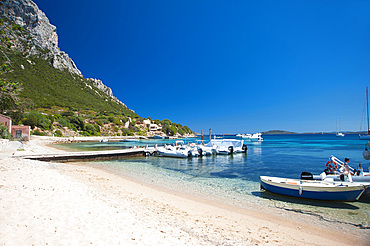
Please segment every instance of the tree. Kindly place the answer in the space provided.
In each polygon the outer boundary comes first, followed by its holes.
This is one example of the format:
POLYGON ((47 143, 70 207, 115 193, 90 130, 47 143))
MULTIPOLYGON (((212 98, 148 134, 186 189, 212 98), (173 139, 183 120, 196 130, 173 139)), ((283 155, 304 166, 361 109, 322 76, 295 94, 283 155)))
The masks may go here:
POLYGON ((0 121, 0 138, 7 139, 8 139, 12 137, 10 133, 8 132, 8 128, 2 123, 0 121))
MULTIPOLYGON (((16 82, 9 82, 3 79, 0 79, 0 112, 2 112, 9 109, 13 109, 17 104, 18 106, 19 97, 18 99, 19 94, 22 89, 20 83, 16 82)), ((0 75, 2 75, 1 71, 0 75)))
MULTIPOLYGON (((0 73, 0 112, 2 112, 6 110, 14 108, 18 104, 19 98, 18 99, 19 94, 22 89, 21 84, 17 82, 7 81, 7 80, 3 78, 3 74, 9 72, 10 69, 6 63, 1 64, 0 73)), ((5 42, 5 38, 1 38, 1 43, 5 42)), ((7 57, 3 51, 1 49, 1 51, 6 59, 7 57)), ((9 58, 8 57, 8 62, 10 62, 9 58)), ((3 25, 3 22, 0 24, 3 25)))

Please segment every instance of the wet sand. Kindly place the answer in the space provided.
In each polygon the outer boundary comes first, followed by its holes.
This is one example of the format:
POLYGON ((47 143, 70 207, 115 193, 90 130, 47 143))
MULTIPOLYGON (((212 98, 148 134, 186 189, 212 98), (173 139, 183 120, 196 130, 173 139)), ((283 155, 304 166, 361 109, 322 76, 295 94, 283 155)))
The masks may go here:
POLYGON ((53 139, 34 137, 30 141, 22 145, 18 142, 10 142, 7 147, 0 150, 0 245, 85 245, 89 244, 96 245, 369 245, 369 231, 349 225, 321 220, 317 217, 273 208, 268 209, 256 206, 243 209, 197 197, 143 183, 133 179, 89 166, 83 163, 68 164, 27 160, 18 157, 22 155, 62 152, 47 145, 54 141, 53 139))

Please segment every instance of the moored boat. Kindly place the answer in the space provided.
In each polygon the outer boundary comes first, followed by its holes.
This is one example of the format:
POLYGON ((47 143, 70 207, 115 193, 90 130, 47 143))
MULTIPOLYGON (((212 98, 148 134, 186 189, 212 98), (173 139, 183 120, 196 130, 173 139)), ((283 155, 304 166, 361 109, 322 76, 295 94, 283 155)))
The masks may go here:
POLYGON ((261 142, 263 141, 262 134, 263 133, 257 133, 251 134, 245 133, 247 134, 239 134, 235 136, 248 140, 252 142, 261 142))
POLYGON ((155 135, 151 138, 156 139, 165 139, 165 137, 160 135, 155 135))
POLYGON ((204 140, 197 140, 197 141, 196 145, 200 156, 207 155, 217 154, 216 153, 216 146, 210 146, 212 147, 206 146, 203 141, 204 140))
POLYGON ((293 179, 274 177, 264 176, 260 176, 261 188, 274 193, 295 197, 312 199, 321 200, 344 201, 357 201, 361 196, 364 192, 368 185, 356 183, 344 182, 327 181, 305 180, 293 179))
POLYGON ((163 147, 157 147, 156 151, 158 156, 167 157, 188 158, 187 157, 191 156, 190 150, 183 146, 173 146, 167 145, 163 147))
POLYGON ((244 143, 244 140, 230 139, 226 139, 218 140, 213 139, 204 146, 209 147, 210 147, 214 148, 216 153, 219 154, 225 154, 242 153, 246 153, 247 151, 247 147, 244 143))
POLYGON ((184 141, 181 140, 177 141, 176 142, 176 146, 166 145, 163 147, 157 147, 156 150, 158 156, 169 157, 186 158, 192 156, 192 151, 189 147, 184 144, 184 141))

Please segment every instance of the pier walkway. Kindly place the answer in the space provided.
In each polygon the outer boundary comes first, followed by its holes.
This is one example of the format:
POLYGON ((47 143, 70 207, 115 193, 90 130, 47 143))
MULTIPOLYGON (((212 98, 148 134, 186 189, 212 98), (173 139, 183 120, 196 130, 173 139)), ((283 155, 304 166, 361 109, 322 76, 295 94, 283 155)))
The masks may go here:
POLYGON ((35 155, 31 155, 18 156, 16 157, 34 160, 47 161, 71 162, 82 161, 89 161, 108 160, 124 158, 129 157, 133 157, 144 156, 145 154, 144 148, 133 148, 129 149, 118 150, 100 151, 93 151, 79 152, 57 153, 49 154, 35 155))

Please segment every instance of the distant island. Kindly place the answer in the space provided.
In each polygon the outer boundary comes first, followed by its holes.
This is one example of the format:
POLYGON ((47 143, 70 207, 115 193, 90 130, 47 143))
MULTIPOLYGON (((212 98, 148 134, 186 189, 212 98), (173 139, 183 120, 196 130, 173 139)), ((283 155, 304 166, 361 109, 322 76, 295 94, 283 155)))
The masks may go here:
POLYGON ((288 131, 278 130, 268 130, 270 131, 262 132, 262 134, 299 134, 297 133, 288 131))
MULTIPOLYGON (((268 131, 262 132, 262 134, 270 135, 285 134, 336 134, 336 132, 310 132, 300 133, 287 131, 279 130, 270 130, 268 131)), ((342 133, 349 134, 364 134, 367 132, 360 132, 362 131, 354 132, 347 131, 342 133)))

